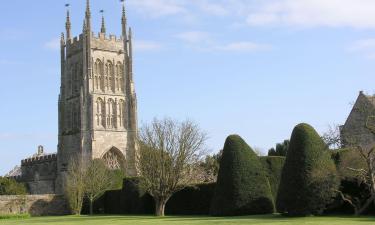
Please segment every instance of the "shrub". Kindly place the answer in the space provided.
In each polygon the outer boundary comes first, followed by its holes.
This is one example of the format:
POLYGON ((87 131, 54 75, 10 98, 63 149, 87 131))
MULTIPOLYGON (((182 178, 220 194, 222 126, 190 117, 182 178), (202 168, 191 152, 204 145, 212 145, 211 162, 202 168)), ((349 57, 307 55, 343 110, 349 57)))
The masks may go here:
MULTIPOLYGON (((332 157, 335 162, 338 174, 340 178, 340 187, 339 189, 343 195, 347 198, 352 199, 354 203, 361 201, 362 202, 371 197, 371 193, 369 185, 363 182, 362 177, 360 177, 358 172, 348 168, 358 169, 367 168, 367 165, 365 160, 356 149, 346 148, 332 151, 332 157)), ((355 212, 353 206, 343 200, 340 195, 335 198, 335 201, 331 204, 329 206, 325 213, 332 214, 342 213, 349 214, 354 214, 355 212)), ((371 212, 375 211, 373 205, 366 211, 371 212)))
POLYGON ((221 160, 217 183, 211 205, 210 214, 217 216, 246 215, 251 214, 257 214, 272 213, 274 208, 270 186, 259 158, 243 139, 237 135, 232 135, 227 138, 225 143, 221 160))
POLYGON ((24 184, 20 183, 13 179, 12 178, 0 177, 0 195, 24 195, 28 193, 24 184))
POLYGON ((336 165, 337 171, 341 179, 354 179, 358 178, 358 172, 348 169, 349 168, 353 168, 358 169, 367 168, 366 160, 364 159, 356 149, 346 148, 347 149, 343 149, 332 151, 332 157, 336 165))
POLYGON ((209 215, 210 204, 214 191, 215 187, 215 183, 205 183, 203 184, 199 184, 193 187, 188 187, 174 194, 171 198, 166 205, 166 213, 172 215, 209 215))
POLYGON ((285 157, 277 156, 267 156, 263 157, 260 157, 261 162, 266 172, 266 175, 269 181, 274 201, 276 202, 279 185, 281 179, 281 175, 285 160, 285 157))
POLYGON ((314 214, 321 214, 325 208, 333 199, 336 195, 336 191, 338 188, 338 180, 335 165, 333 161, 326 145, 314 129, 309 124, 299 124, 293 130, 289 147, 284 167, 282 173, 277 199, 277 206, 279 211, 294 216, 300 216, 314 214))

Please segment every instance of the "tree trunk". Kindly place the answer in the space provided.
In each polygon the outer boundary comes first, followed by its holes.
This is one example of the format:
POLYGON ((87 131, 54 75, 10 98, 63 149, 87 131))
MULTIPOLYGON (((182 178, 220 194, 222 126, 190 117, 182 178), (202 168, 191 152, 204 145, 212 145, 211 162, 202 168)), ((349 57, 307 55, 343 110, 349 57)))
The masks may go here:
POLYGON ((375 197, 375 195, 372 195, 361 208, 357 211, 357 215, 359 215, 363 214, 366 209, 371 205, 372 202, 373 204, 375 197))
POLYGON ((155 215, 158 216, 162 217, 165 216, 165 206, 167 201, 163 199, 155 199, 155 215))
POLYGON ((90 199, 89 202, 90 200, 90 215, 93 215, 93 200, 90 199))

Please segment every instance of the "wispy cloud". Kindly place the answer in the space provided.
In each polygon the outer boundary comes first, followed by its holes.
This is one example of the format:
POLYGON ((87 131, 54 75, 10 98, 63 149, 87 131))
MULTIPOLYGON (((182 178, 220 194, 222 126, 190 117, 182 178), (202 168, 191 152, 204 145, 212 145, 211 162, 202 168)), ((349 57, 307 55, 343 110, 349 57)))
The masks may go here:
POLYGON ((175 35, 175 37, 184 42, 190 47, 192 47, 197 50, 204 51, 209 51, 211 52, 216 51, 239 52, 254 52, 271 50, 272 49, 271 45, 263 44, 258 43, 250 41, 240 41, 236 42, 224 43, 215 39, 214 35, 207 32, 199 31, 187 31, 175 35))
POLYGON ((356 41, 350 48, 350 50, 355 51, 361 51, 371 49, 375 49, 375 38, 372 38, 368 39, 364 39, 356 41))
POLYGON ((158 17, 163 16, 180 14, 185 12, 184 1, 166 0, 133 0, 128 2, 130 6, 135 8, 135 10, 142 14, 147 15, 153 17, 158 17))
POLYGON ((136 40, 134 44, 134 49, 137 51, 154 51, 159 50, 163 48, 162 44, 153 41, 137 40, 136 40))
POLYGON ((48 41, 44 44, 44 48, 49 50, 56 51, 60 49, 60 38, 55 38, 53 39, 48 41))
POLYGON ((19 65, 24 64, 23 62, 10 60, 4 59, 0 59, 0 65, 19 65))
POLYGON ((199 10, 207 14, 211 15, 220 16, 224 16, 229 14, 230 12, 228 8, 222 2, 206 0, 199 0, 195 1, 192 1, 192 3, 195 3, 199 10))
POLYGON ((205 42, 203 43, 211 42, 211 37, 209 33, 208 32, 198 31, 186 31, 188 32, 183 32, 175 35, 175 37, 183 41, 190 43, 199 43, 205 42))
POLYGON ((223 51, 238 52, 248 52, 246 53, 252 52, 267 51, 272 49, 273 48, 269 45, 256 43, 254 42, 242 41, 244 42, 234 42, 220 46, 215 47, 214 49, 223 51))
POLYGON ((275 25, 281 25, 305 27, 317 27, 321 26, 328 27, 342 27, 365 28, 375 28, 375 1, 371 0, 270 0, 264 2, 261 6, 250 12, 247 18, 247 24, 256 26, 275 25))
POLYGON ((49 140, 53 140, 57 137, 56 136, 55 134, 47 133, 0 133, 0 140, 5 141, 13 140, 30 139, 38 139, 49 140))
POLYGON ((353 43, 348 49, 350 52, 362 54, 367 58, 371 59, 375 59, 375 38, 367 38, 369 39, 365 39, 359 40, 353 43))
POLYGON ((136 11, 152 17, 169 16, 173 15, 182 18, 181 14, 187 15, 210 16, 227 16, 233 18, 236 22, 241 21, 252 26, 274 26, 311 27, 341 27, 364 28, 375 28, 375 0, 177 0, 130 0, 130 5, 134 7, 136 11))
POLYGON ((20 28, 4 28, 0 30, 0 40, 5 41, 18 41, 23 40, 27 38, 29 34, 24 29, 20 28))

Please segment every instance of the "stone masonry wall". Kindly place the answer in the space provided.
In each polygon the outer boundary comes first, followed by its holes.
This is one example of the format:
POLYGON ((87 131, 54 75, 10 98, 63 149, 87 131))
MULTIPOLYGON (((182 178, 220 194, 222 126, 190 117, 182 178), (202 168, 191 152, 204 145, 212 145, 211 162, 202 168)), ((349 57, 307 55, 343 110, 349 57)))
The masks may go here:
POLYGON ((64 197, 65 196, 59 195, 29 195, 21 196, 9 195, 0 196, 0 214, 13 214, 28 213, 33 216, 59 215, 65 215, 69 214, 69 210, 67 202, 64 197))

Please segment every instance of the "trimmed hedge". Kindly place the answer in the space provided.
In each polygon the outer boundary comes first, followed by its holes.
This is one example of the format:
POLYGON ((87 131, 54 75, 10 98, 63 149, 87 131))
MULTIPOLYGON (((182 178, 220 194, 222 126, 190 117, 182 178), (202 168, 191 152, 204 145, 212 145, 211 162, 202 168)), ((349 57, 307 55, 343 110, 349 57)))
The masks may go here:
MULTIPOLYGON (((93 209, 95 214, 152 214, 154 211, 154 205, 153 198, 139 188, 139 178, 125 178, 123 181, 123 188, 120 190, 111 190, 104 192, 106 193, 94 202, 93 209)), ((88 202, 86 199, 82 210, 82 214, 89 214, 89 209, 88 202)))
POLYGON ((175 215, 208 215, 209 213, 210 205, 213 195, 216 184, 214 183, 209 183, 205 184, 199 184, 194 187, 188 187, 174 194, 166 204, 166 214, 175 215))
POLYGON ((210 214, 216 216, 229 216, 240 215, 259 214, 274 213, 274 205, 270 185, 266 177, 264 169, 260 162, 259 158, 240 136, 236 135, 232 135, 227 138, 224 146, 223 153, 220 163, 220 167, 214 195, 211 205, 210 214))
POLYGON ((139 187, 139 178, 126 178, 128 179, 124 179, 124 182, 122 192, 122 200, 123 204, 119 206, 124 208, 123 209, 123 213, 128 214, 150 214, 154 213, 155 205, 153 198, 139 187))
MULTIPOLYGON (((123 184, 123 190, 114 190, 108 191, 94 203, 94 213, 117 214, 153 214, 155 205, 152 197, 140 189, 139 184, 139 178, 125 178, 123 184)), ((199 184, 193 187, 188 187, 174 194, 167 203, 166 208, 166 214, 173 215, 208 215, 211 201, 216 183, 209 183, 207 184, 199 184)), ((88 213, 88 208, 86 205, 83 212, 88 213)))
POLYGON ((271 190, 274 200, 276 202, 279 185, 280 183, 282 170, 285 162, 285 157, 279 156, 263 156, 259 158, 266 172, 266 176, 268 179, 270 184, 271 190))
POLYGON ((335 165, 333 161, 326 145, 313 127, 307 124, 299 124, 294 128, 291 139, 284 167, 282 173, 277 199, 277 207, 280 212, 293 216, 301 216, 314 214, 321 214, 326 207, 333 199, 336 195, 336 191, 338 188, 338 179, 335 165))

